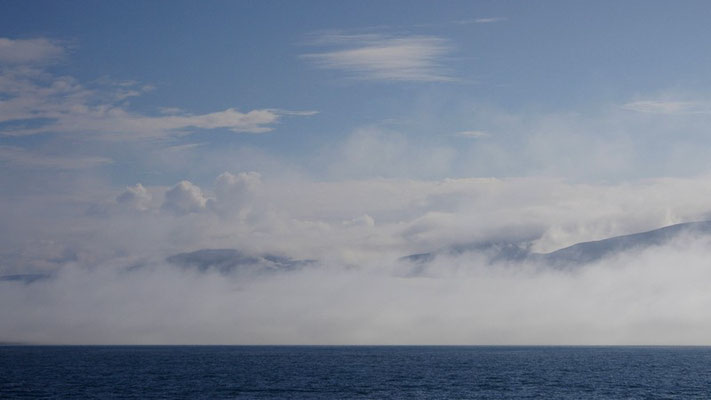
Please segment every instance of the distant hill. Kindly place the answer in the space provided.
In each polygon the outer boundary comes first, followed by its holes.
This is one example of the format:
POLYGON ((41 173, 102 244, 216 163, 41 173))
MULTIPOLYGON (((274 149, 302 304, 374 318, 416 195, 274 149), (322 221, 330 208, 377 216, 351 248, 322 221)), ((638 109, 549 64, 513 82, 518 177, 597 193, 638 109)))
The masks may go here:
MULTIPOLYGON (((175 254, 166 258, 167 262, 179 268, 195 270, 201 272, 216 271, 223 274, 235 274, 252 277, 267 274, 292 271, 299 269, 315 262, 314 260, 301 260, 273 254, 266 254, 254 255, 245 253, 235 249, 202 249, 195 251, 175 254)), ((0 275, 0 285, 4 282, 10 282, 28 285, 53 278, 57 274, 51 273, 30 273, 26 274, 16 274, 0 275)), ((128 268, 125 271, 132 271, 146 266, 139 264, 128 268)))
POLYGON ((699 234, 706 235, 711 234, 711 221, 682 223, 644 232, 614 237, 596 241, 582 242, 547 254, 532 254, 533 258, 555 265, 568 264, 582 264, 596 261, 610 255, 620 252, 662 245, 682 234, 699 234))
POLYGON ((4 281, 21 282, 27 284, 51 278, 51 274, 43 274, 37 273, 35 274, 20 274, 4 275, 0 276, 0 281, 4 281))
POLYGON ((203 249, 192 252, 181 253, 170 256, 166 260, 172 264, 184 268, 192 268, 204 272, 210 270, 214 270, 224 273, 240 272, 257 273, 266 273, 293 270, 304 266, 313 262, 312 260, 297 260, 281 256, 268 254, 262 255, 249 255, 234 249, 203 249))
POLYGON ((539 253, 531 252, 527 242, 510 242, 502 241, 484 242, 453 246, 433 252, 416 254, 405 256, 401 260, 420 265, 426 264, 443 255, 456 255, 470 252, 474 252, 484 255, 491 263, 500 262, 530 261, 543 263, 557 267, 579 265, 593 262, 616 253, 665 244, 680 235, 685 233, 706 235, 711 233, 711 221, 703 221, 677 224, 645 232, 613 237, 596 241, 583 242, 548 253, 539 253))
MULTIPOLYGON (((500 240, 473 243, 451 246, 436 251, 409 255, 401 258, 407 269, 405 276, 415 276, 424 273, 428 265, 439 257, 474 253, 484 256, 490 263, 507 262, 534 262, 558 268, 572 267, 596 261, 617 253, 663 245, 683 234, 711 235, 711 221, 677 224, 649 231, 593 241, 583 242, 548 253, 538 253, 530 251, 530 240, 511 242, 500 240)), ((203 249, 195 251, 175 254, 165 258, 168 263, 184 269, 193 269, 200 272, 215 271, 225 274, 241 274, 252 276, 296 270, 315 262, 314 260, 303 260, 272 254, 252 255, 233 249, 203 249)), ((23 284, 30 284, 52 278, 54 274, 42 273, 26 274, 0 275, 0 282, 15 282, 23 284)))

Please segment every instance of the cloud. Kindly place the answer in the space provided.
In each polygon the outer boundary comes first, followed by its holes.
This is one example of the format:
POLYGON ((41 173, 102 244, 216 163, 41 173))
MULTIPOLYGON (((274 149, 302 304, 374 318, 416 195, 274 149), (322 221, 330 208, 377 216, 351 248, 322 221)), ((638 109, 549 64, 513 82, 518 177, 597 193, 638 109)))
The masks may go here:
POLYGON ((217 177, 215 190, 217 197, 220 201, 230 201, 237 197, 243 197, 258 190, 262 183, 260 174, 256 172, 241 172, 236 175, 228 172, 224 172, 217 177))
POLYGON ((238 213, 245 210, 246 207, 255 206, 254 199, 258 195, 262 185, 261 174, 254 172, 243 172, 236 174, 225 172, 218 176, 215 185, 215 191, 216 199, 208 204, 218 212, 224 214, 229 214, 238 213))
MULTIPOLYGON (((186 135, 201 130, 224 129, 237 133, 262 133, 271 131, 283 116, 313 116, 317 111, 284 110, 275 108, 259 109, 243 112, 233 108, 201 114, 196 114, 172 108, 158 115, 150 115, 129 110, 125 99, 138 96, 153 89, 150 85, 144 85, 130 81, 112 81, 106 78, 98 80, 89 87, 71 76, 57 76, 40 68, 13 67, 0 70, 0 95, 4 98, 0 105, 0 136, 24 136, 48 132, 70 135, 75 138, 122 140, 152 139, 186 135)), ((43 43, 51 43, 45 39, 36 39, 43 43)))
POLYGON ((67 156, 44 154, 13 146, 0 146, 0 162, 8 164, 14 168, 27 169, 45 169, 74 170, 91 168, 114 163, 111 159, 104 157, 80 156, 67 156))
POLYGON ((489 17, 487 18, 478 18, 474 19, 475 24, 476 23, 493 23, 498 22, 505 21, 508 19, 504 17, 489 17))
POLYGON ((711 105, 703 102, 687 101, 674 101, 652 100, 641 100, 627 103, 622 106, 623 109, 642 113, 672 115, 701 114, 707 114, 711 113, 711 105))
POLYGON ((173 153, 188 152, 197 148, 205 146, 208 143, 189 143, 187 144, 175 145, 164 148, 162 151, 168 153, 173 153))
POLYGON ((682 110, 675 114, 654 114, 625 110, 617 103, 582 112, 552 113, 509 112, 499 108, 476 105, 465 112, 454 113, 444 109, 438 121, 458 121, 457 125, 472 126, 478 131, 492 133, 486 140, 461 141, 457 145, 451 175, 470 176, 554 176, 578 180, 604 180, 615 181, 663 176, 687 176, 711 171, 711 164, 703 151, 705 144, 711 143, 706 133, 710 114, 701 113, 702 107, 682 110))
POLYGON ((343 222, 344 225, 349 227, 354 226, 360 226, 364 227, 371 228, 375 226, 375 220, 370 216, 364 213, 364 215, 343 222))
POLYGON ((376 126, 366 126, 356 130, 348 136, 343 144, 332 153, 335 158, 330 163, 330 174, 341 177, 401 177, 408 176, 431 177, 446 175, 451 168, 456 154, 455 149, 442 145, 424 146, 401 132, 386 129, 376 126))
POLYGON ((501 22, 509 20, 505 17, 483 17, 481 18, 466 19, 455 21, 456 24, 460 24, 464 25, 469 24, 485 24, 501 22))
POLYGON ((451 52, 451 47, 445 39, 433 36, 389 36, 373 34, 360 35, 328 34, 318 39, 315 43, 326 43, 340 48, 315 53, 303 54, 302 58, 312 63, 318 68, 342 71, 352 78, 364 80, 409 81, 452 81, 456 79, 448 73, 442 62, 445 56, 451 52))
POLYGON ((190 128, 207 129, 217 129, 222 128, 238 133, 260 133, 267 132, 273 129, 270 125, 276 123, 280 117, 279 112, 274 110, 254 110, 244 113, 232 108, 207 114, 195 115, 188 114, 152 117, 132 114, 124 110, 118 109, 111 109, 93 115, 94 119, 83 119, 84 126, 78 126, 74 125, 74 129, 111 132, 118 133, 125 132, 129 134, 120 137, 131 136, 129 133, 160 136, 168 132, 176 135, 185 134, 190 128))
POLYGON ((47 132, 53 132, 81 136, 87 139, 130 140, 145 139, 187 135, 197 130, 226 129, 236 133, 262 133, 271 131, 282 115, 313 115, 313 113, 284 111, 268 109, 254 110, 243 113, 233 108, 205 114, 178 113, 169 115, 151 116, 128 111, 120 104, 114 103, 92 104, 91 91, 75 83, 70 87, 63 85, 60 78, 48 86, 35 85, 0 105, 0 122, 6 122, 4 129, 0 126, 0 133, 9 136, 24 136, 47 132))
POLYGON ((52 278, 28 284, 0 280, 0 318, 7 323, 0 325, 0 337, 6 340, 34 343, 69 344, 375 344, 621 345, 638 344, 656 345, 709 344, 707 311, 711 304, 706 284, 711 277, 707 264, 709 243, 705 238, 693 238, 686 242, 613 257, 574 271, 538 269, 531 265, 487 265, 471 254, 454 257, 437 264, 435 276, 405 278, 396 275, 391 263, 373 263, 364 268, 318 264, 295 271, 251 277, 208 269, 204 272, 180 268, 156 259, 130 270, 103 263, 93 270, 70 264, 52 278))
POLYGON ((0 64, 28 64, 41 63, 56 60, 65 54, 65 48, 55 41, 50 40, 46 38, 22 39, 12 39, 0 37, 0 64))
POLYGON ((476 130, 470 130, 466 131, 460 131, 455 134, 457 136, 469 138, 485 138, 490 136, 490 134, 484 131, 476 130))
POLYGON ((662 179, 614 184, 586 184, 539 178, 418 180, 386 179, 319 181, 282 176, 262 176, 254 172, 223 173, 205 190, 185 180, 170 188, 140 185, 86 193, 74 191, 72 198, 46 195, 17 198, 0 197, 2 235, 0 275, 47 276, 29 283, 0 277, 0 335, 0 340, 43 343, 360 344, 703 344, 708 342, 708 281, 709 237, 694 236, 638 251, 622 252, 575 269, 554 269, 532 263, 491 263, 474 251, 436 258, 423 274, 404 274, 414 267, 397 260, 402 256, 487 240, 529 240, 534 252, 550 251, 578 242, 648 230, 677 222, 708 219, 711 178, 662 179), (298 260, 318 260, 298 268, 266 274, 241 274, 234 267, 242 255, 264 255, 265 266, 298 260), (100 216, 77 213, 95 198, 143 209, 141 213, 110 212, 100 216), (256 217, 226 214, 212 204, 250 210, 256 217), (178 254, 199 268, 184 268, 168 260, 178 254))
MULTIPOLYGON (((623 111, 616 105, 602 114, 515 115, 483 108, 459 107, 465 115, 450 126, 438 124, 450 116, 437 113, 430 132, 454 132, 453 125, 483 129, 459 132, 459 136, 476 138, 495 131, 487 140, 456 140, 450 135, 421 135, 369 126, 357 129, 315 164, 320 179, 306 178, 278 161, 269 172, 255 166, 260 151, 249 148, 190 151, 196 144, 175 139, 164 152, 184 169, 170 175, 189 178, 170 187, 154 184, 114 187, 103 179, 67 181, 65 172, 54 181, 26 181, 19 168, 88 169, 111 161, 106 158, 59 152, 61 146, 51 147, 52 153, 12 146, 0 146, 0 157, 10 172, 2 175, 4 190, 0 201, 0 275, 23 275, 33 282, 0 278, 0 321, 0 340, 66 343, 418 343, 479 344, 706 343, 711 326, 708 320, 709 238, 696 237, 635 252, 617 254, 575 270, 560 271, 531 263, 490 263, 474 251, 437 259, 424 274, 404 274, 400 257, 484 241, 503 240, 520 242, 538 252, 552 251, 574 243, 647 230, 674 223, 710 218, 711 177, 629 180, 626 174, 633 170, 677 172, 668 165, 696 168, 695 160, 707 160, 702 144, 709 125, 674 119, 673 128, 643 122, 650 117, 623 111), (241 276, 212 268, 179 268, 168 261, 177 254, 235 264, 241 255, 283 254, 286 260, 319 260, 288 274, 241 276), (518 178, 449 178, 459 161, 466 176, 526 176, 518 178), (687 153, 668 140, 678 131, 694 147, 687 153), (622 180, 582 182, 575 179, 597 173, 622 180), (204 164, 224 171, 211 184, 204 164), (108 204, 103 213, 87 212, 96 204, 108 204), (192 156, 207 152, 203 163, 192 156), (541 174, 572 179, 542 178, 541 174)), ((306 116, 314 113, 268 108, 243 112, 233 108, 198 114, 175 109, 156 115, 132 111, 125 101, 147 90, 136 82, 90 84, 35 68, 12 68, 0 73, 0 128, 6 136, 57 131, 71 146, 85 138, 166 138, 212 129, 259 133, 271 129, 289 115, 306 116)), ((324 53, 402 44, 382 35, 337 35, 323 38, 324 53)), ((636 104, 631 110, 683 114, 697 109, 689 105, 636 104)), ((367 80, 378 74, 370 69, 351 70, 337 68, 367 80)), ((436 56, 428 73, 447 77, 436 56)), ((4 139, 19 143, 42 142, 43 137, 4 139)), ((388 67, 379 74, 396 74, 399 67, 388 67)))
POLYGON ((207 200, 204 196, 200 188, 188 181, 183 180, 177 184, 165 193, 165 199, 162 206, 163 209, 167 210, 179 215, 202 211, 206 207, 207 200))
POLYGON ((152 196, 142 184, 138 183, 135 186, 127 187, 125 191, 118 196, 116 198, 117 203, 135 210, 144 211, 149 208, 152 196))

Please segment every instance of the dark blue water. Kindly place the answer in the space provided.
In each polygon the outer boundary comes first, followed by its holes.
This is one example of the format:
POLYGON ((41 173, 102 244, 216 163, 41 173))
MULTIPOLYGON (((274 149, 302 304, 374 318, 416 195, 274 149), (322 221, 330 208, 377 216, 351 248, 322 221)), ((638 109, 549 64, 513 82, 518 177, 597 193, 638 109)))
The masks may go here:
POLYGON ((378 399, 383 398, 406 399, 669 399, 711 398, 711 348, 683 347, 332 347, 152 346, 40 347, 0 346, 0 398, 85 399, 120 398, 124 399, 185 398, 208 399, 301 399, 378 399))

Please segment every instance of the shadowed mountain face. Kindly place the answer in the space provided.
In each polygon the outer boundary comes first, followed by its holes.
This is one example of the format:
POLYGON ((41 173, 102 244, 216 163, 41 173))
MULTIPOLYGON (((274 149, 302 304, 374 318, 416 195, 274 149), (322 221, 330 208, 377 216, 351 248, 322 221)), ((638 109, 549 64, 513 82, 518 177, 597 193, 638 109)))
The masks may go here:
MULTIPOLYGON (((166 262, 185 269, 192 269, 202 272, 217 271, 223 274, 231 274, 236 273, 251 276, 273 273, 293 271, 316 262, 312 260, 297 260, 287 257, 269 254, 261 255, 248 255, 234 249, 204 249, 191 252, 180 253, 167 257, 166 262)), ((53 279, 56 274, 40 273, 24 274, 0 275, 0 282, 16 283, 29 285, 38 282, 53 279)), ((146 267, 145 263, 128 267, 126 271, 132 271, 146 267)))
POLYGON ((185 268, 193 268, 203 272, 211 270, 216 270, 222 273, 242 272, 257 273, 264 273, 286 271, 297 269, 313 262, 310 260, 296 260, 286 257, 271 255, 250 256, 234 249, 204 249, 196 251, 176 254, 166 258, 169 263, 185 268))
POLYGON ((4 275, 0 276, 0 281, 19 282, 23 283, 28 284, 38 281, 48 279, 52 276, 49 274, 15 274, 13 275, 4 275))
POLYGON ((534 253, 529 250, 530 242, 507 242, 503 241, 478 243, 454 246, 439 251, 410 255, 401 259, 416 264, 419 268, 435 259, 438 255, 456 255, 468 252, 474 252, 484 255, 490 263, 528 261, 537 262, 556 267, 560 267, 580 265, 596 261, 616 253, 662 245, 683 234, 706 235, 711 234, 711 221, 677 224, 641 233, 619 236, 601 240, 580 243, 548 253, 534 253))
POLYGON ((711 221, 685 223, 673 225, 650 231, 594 241, 580 243, 546 254, 532 254, 533 258, 557 266, 571 264, 583 264, 596 261, 610 255, 620 252, 662 245, 683 234, 711 235, 711 221))
MULTIPOLYGON (((400 259, 406 263, 407 270, 404 276, 417 276, 425 273, 428 265, 438 257, 447 256, 451 257, 469 253, 482 255, 489 263, 510 262, 532 262, 557 268, 573 267, 593 262, 618 253, 643 249, 653 246, 663 245, 684 234, 697 235, 711 235, 711 221, 677 224, 650 231, 614 237, 601 240, 580 243, 548 253, 535 253, 530 251, 531 240, 523 240, 516 242, 508 242, 504 240, 482 242, 452 246, 437 251, 410 255, 400 259)), ((269 254, 257 255, 249 255, 234 249, 204 249, 191 252, 180 253, 167 257, 166 261, 181 268, 192 269, 202 272, 217 271, 223 274, 237 273, 253 276, 274 273, 293 271, 314 263, 314 260, 301 260, 269 254)), ((52 278, 53 274, 17 274, 13 275, 0 275, 0 282, 14 282, 24 284, 31 284, 52 278)))
POLYGON ((402 260, 420 264, 432 262, 438 255, 447 255, 454 256, 469 253, 478 253, 484 255, 491 262, 524 260, 532 254, 528 249, 529 245, 528 242, 509 242, 498 240, 500 241, 491 241, 481 242, 451 246, 447 248, 433 252, 409 255, 401 258, 402 260))

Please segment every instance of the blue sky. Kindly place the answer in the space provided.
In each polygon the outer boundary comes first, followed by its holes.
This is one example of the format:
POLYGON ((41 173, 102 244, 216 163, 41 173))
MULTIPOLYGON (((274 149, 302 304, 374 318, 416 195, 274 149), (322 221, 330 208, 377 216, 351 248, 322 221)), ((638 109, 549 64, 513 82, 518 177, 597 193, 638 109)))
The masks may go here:
POLYGON ((447 250, 497 242, 542 254, 582 242, 711 218, 711 73, 711 3, 703 1, 348 1, 0 1, 0 322, 0 343, 265 344, 709 344, 709 236, 687 236, 663 246, 624 251, 572 272, 524 261, 502 265, 477 252, 451 252, 447 250), (213 249, 222 255, 239 254, 263 264, 227 272, 207 263, 202 271, 174 265, 175 255, 213 249), (402 256, 436 251, 446 256, 426 267, 406 263, 402 256), (274 260, 293 260, 298 269, 261 275, 258 269, 274 260))
MULTIPOLYGON (((249 170, 293 170, 322 179, 371 176, 424 178, 544 175, 598 181, 704 173, 709 167, 698 147, 711 143, 699 126, 707 121, 710 59, 708 48, 710 6, 704 2, 463 2, 357 2, 156 2, 126 3, 66 2, 6 2, 0 21, 2 37, 11 40, 46 40, 61 53, 50 59, 30 61, 33 67, 55 77, 71 77, 77 84, 101 97, 130 82, 135 95, 105 104, 137 115, 157 116, 169 109, 183 114, 201 115, 232 109, 245 114, 254 110, 279 110, 278 120, 263 124, 264 132, 234 132, 222 127, 186 127, 160 135, 161 143, 125 140, 132 132, 118 133, 111 147, 95 143, 93 136, 47 130, 21 136, 4 134, 1 143, 40 157, 48 152, 109 159, 100 171, 119 184, 145 182, 166 184, 179 178, 210 179, 228 167, 249 170), (354 166, 337 166, 350 137, 362 146, 354 132, 370 130, 377 148, 397 147, 399 152, 427 158, 428 148, 446 155, 430 169, 391 168, 385 163, 363 168, 370 160, 354 160, 354 166), (187 150, 190 162, 205 165, 204 172, 146 161, 146 153, 186 144, 200 145, 187 150), (590 147, 627 161, 611 169, 583 156, 573 172, 565 158, 590 147), (232 160, 233 166, 209 161, 217 156, 232 160)), ((13 114, 6 115, 0 128, 13 126, 13 114)))

